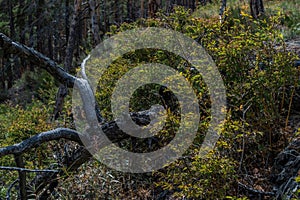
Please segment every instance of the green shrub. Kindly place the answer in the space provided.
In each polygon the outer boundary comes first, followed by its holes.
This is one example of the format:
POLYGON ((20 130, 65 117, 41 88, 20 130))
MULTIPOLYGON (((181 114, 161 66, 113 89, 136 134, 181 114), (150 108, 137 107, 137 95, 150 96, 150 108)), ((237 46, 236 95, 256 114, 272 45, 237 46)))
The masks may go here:
MULTIPOLYGON (((99 82, 101 86, 97 94, 97 99, 101 106, 105 116, 109 116, 109 99, 117 79, 138 63, 156 62, 172 66, 183 74, 191 83, 200 101, 201 109, 209 115, 202 117, 199 126, 199 133, 193 144, 183 157, 189 159, 181 159, 154 174, 159 177, 156 186, 176 192, 174 196, 205 199, 222 199, 226 197, 238 178, 238 166, 247 165, 249 151, 253 157, 264 156, 266 151, 272 150, 272 144, 282 140, 281 134, 273 134, 275 130, 285 125, 285 120, 289 114, 289 105, 293 94, 292 89, 298 86, 298 71, 293 65, 296 56, 286 51, 283 38, 279 28, 283 15, 266 16, 262 19, 255 20, 242 9, 238 13, 229 10, 226 14, 226 19, 221 25, 218 18, 202 19, 190 17, 190 12, 178 6, 170 16, 164 16, 161 12, 158 19, 141 20, 131 24, 123 24, 119 29, 113 28, 111 34, 134 28, 153 26, 169 28, 180 32, 196 40, 207 50, 214 60, 222 76, 227 92, 228 111, 226 119, 218 131, 221 137, 214 151, 205 158, 198 158, 198 152, 210 120, 210 100, 201 97, 208 94, 207 88, 200 75, 192 75, 188 71, 189 64, 177 56, 158 50, 141 50, 127 54, 112 64, 107 74, 99 82), (243 154, 244 160, 240 159, 243 154)), ((142 89, 135 93, 137 98, 131 100, 133 110, 139 110, 148 109, 150 105, 157 103, 153 95, 155 88, 148 88, 146 92, 142 89), (151 99, 147 105, 138 103, 142 98, 151 99)))

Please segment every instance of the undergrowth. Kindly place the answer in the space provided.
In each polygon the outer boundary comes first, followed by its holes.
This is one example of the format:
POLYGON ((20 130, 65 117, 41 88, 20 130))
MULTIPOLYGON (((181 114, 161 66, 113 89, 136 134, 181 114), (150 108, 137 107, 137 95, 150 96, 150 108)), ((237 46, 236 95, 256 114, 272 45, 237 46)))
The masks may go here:
MULTIPOLYGON (((180 32, 194 39, 202 45, 213 58, 222 76, 227 92, 227 116, 218 129, 220 138, 215 148, 204 158, 199 156, 199 149, 210 121, 210 98, 203 98, 209 94, 206 85, 203 81, 200 74, 191 74, 189 70, 190 66, 187 62, 175 55, 171 55, 164 51, 143 50, 130 53, 115 61, 99 83, 100 88, 96 95, 103 115, 108 119, 112 119, 109 99, 115 85, 115 81, 131 68, 135 67, 138 63, 157 62, 172 66, 179 71, 196 87, 195 91, 205 113, 201 119, 196 139, 182 158, 160 170, 149 174, 132 174, 117 172, 95 161, 84 164, 77 173, 66 177, 61 177, 62 181, 57 189, 60 199, 70 199, 102 198, 113 199, 154 198, 170 196, 178 198, 205 199, 247 199, 246 195, 237 190, 237 181, 247 184, 252 181, 256 188, 270 190, 271 186, 267 179, 274 158, 292 136, 290 132, 285 130, 290 112, 290 106, 294 88, 299 86, 298 78, 299 72, 294 66, 294 61, 297 57, 286 50, 284 42, 286 34, 282 34, 281 28, 283 24, 291 31, 288 37, 298 33, 297 22, 299 16, 291 5, 275 0, 274 5, 284 4, 291 13, 286 13, 284 6, 282 12, 276 12, 271 1, 267 1, 267 11, 273 15, 267 15, 258 20, 253 20, 248 13, 248 7, 244 4, 237 8, 233 7, 227 11, 225 21, 221 24, 215 15, 207 15, 208 11, 200 16, 189 12, 180 7, 176 8, 174 13, 169 16, 159 13, 157 19, 142 19, 131 24, 125 23, 118 27, 112 26, 108 36, 122 31, 139 27, 166 27, 180 32), (277 46, 284 47, 278 50, 277 46)), ((34 99, 32 103, 25 108, 7 103, 0 106, 0 131, 5 134, 1 135, 0 142, 1 146, 6 146, 20 141, 38 133, 58 126, 73 127, 70 109, 70 101, 67 101, 62 117, 58 121, 50 123, 53 101, 50 97, 55 96, 55 90, 41 90, 41 95, 49 97, 38 100, 34 99)), ((153 104, 160 103, 156 97, 157 86, 140 88, 131 100, 131 110, 136 111, 147 109, 153 104)), ((55 145, 46 145, 37 149, 33 157, 28 155, 26 167, 41 168, 54 160, 47 151, 41 151, 42 148, 54 148, 55 145)), ((7 174, 1 173, 1 184, 7 186, 7 182, 12 180, 13 173, 7 174)), ((13 158, 1 158, 1 165, 9 165, 13 164, 13 158)), ((128 149, 133 148, 130 141, 122 145, 128 149)), ((134 146, 143 151, 146 145, 134 146)), ((179 123, 177 118, 170 117, 174 123, 179 123)), ((162 132, 164 138, 173 136, 162 132)), ((215 9, 214 5, 210 5, 210 9, 215 9)), ((2 196, 6 191, 0 191, 2 196)))

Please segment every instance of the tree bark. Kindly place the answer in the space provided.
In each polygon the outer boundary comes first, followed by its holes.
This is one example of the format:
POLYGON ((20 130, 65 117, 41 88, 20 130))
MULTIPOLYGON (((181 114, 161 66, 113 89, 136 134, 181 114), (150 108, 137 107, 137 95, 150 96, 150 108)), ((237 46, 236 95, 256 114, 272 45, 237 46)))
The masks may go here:
POLYGON ((219 15, 220 22, 222 22, 223 16, 226 9, 227 4, 227 0, 222 0, 222 3, 220 8, 219 15))
MULTIPOLYGON (((21 200, 25 200, 27 199, 26 184, 26 172, 24 171, 18 171, 19 177, 19 196, 21 200)), ((24 163, 22 155, 17 154, 13 155, 15 156, 15 160, 16 166, 20 168, 24 168, 24 163)))
POLYGON ((159 7, 159 2, 158 4, 157 0, 149 0, 148 3, 148 15, 150 18, 154 18, 157 11, 158 11, 159 7))
POLYGON ((265 10, 264 9, 263 0, 250 0, 250 8, 252 17, 256 19, 260 16, 264 14, 265 10))
POLYGON ((144 0, 141 0, 140 9, 140 17, 143 18, 144 16, 144 0))
MULTIPOLYGON (((74 3, 74 12, 72 18, 71 25, 69 31, 69 36, 67 44, 65 60, 64 61, 64 67, 67 72, 69 72, 74 69, 72 66, 73 57, 75 45, 76 33, 76 27, 78 20, 81 2, 81 0, 75 0, 74 3)), ((60 84, 56 99, 54 114, 54 119, 58 119, 59 116, 63 109, 64 101, 64 100, 68 93, 68 88, 65 84, 60 84)))
POLYGON ((10 36, 11 38, 15 38, 16 35, 15 30, 15 25, 14 21, 13 8, 12 1, 8 1, 9 11, 9 15, 10 21, 9 19, 10 23, 10 36))
POLYGON ((96 11, 96 4, 95 0, 90 0, 89 3, 91 11, 91 28, 93 36, 94 45, 97 45, 100 41, 99 29, 98 20, 97 22, 98 17, 96 11))
POLYGON ((65 71, 62 67, 52 60, 32 48, 30 48, 24 45, 14 41, 2 33, 0 33, 0 46, 3 50, 4 52, 14 54, 21 54, 22 57, 29 60, 38 67, 44 69, 48 72, 57 80, 61 83, 65 84, 69 87, 73 87, 74 84, 76 80, 76 78, 65 71))

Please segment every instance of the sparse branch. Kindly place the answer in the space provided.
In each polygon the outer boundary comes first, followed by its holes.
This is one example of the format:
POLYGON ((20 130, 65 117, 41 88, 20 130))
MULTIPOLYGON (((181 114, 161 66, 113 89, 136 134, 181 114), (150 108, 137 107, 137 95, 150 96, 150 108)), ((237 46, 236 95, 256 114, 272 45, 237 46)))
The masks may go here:
MULTIPOLYGON (((17 144, 10 146, 0 148, 0 157, 7 155, 13 154, 16 159, 17 167, 12 168, 10 167, 0 167, 0 169, 5 170, 17 170, 19 174, 18 182, 20 186, 19 188, 20 196, 23 200, 27 198, 26 189, 25 172, 39 172, 36 177, 32 180, 30 185, 35 188, 35 193, 37 194, 43 190, 46 186, 50 184, 52 186, 54 182, 57 182, 57 175, 65 175, 65 170, 60 169, 58 170, 40 170, 42 171, 24 169, 24 167, 22 164, 22 159, 21 155, 27 152, 31 149, 39 146, 43 143, 48 142, 54 140, 58 140, 63 138, 69 140, 82 144, 79 135, 80 133, 70 129, 64 128, 58 128, 53 130, 41 133, 25 140, 17 144)), ((82 147, 73 151, 71 155, 66 160, 68 161, 63 161, 61 167, 66 169, 70 172, 76 170, 80 166, 91 158, 91 154, 84 148, 82 147)))
POLYGON ((9 200, 10 200, 10 196, 12 188, 16 185, 14 184, 17 184, 19 181, 19 179, 16 179, 8 188, 6 195, 6 199, 9 200))
POLYGON ((2 50, 3 51, 8 52, 14 54, 20 54, 24 57, 26 58, 39 67, 44 69, 48 72, 56 79, 60 82, 65 84, 69 87, 73 87, 76 77, 73 76, 66 72, 62 67, 52 60, 44 55, 35 50, 34 49, 27 46, 14 41, 1 32, 0 34, 0 46, 2 50))
MULTIPOLYGON (((67 39, 66 55, 64 61, 64 69, 68 72, 72 71, 75 69, 72 65, 74 51, 75 47, 76 33, 76 26, 78 22, 81 0, 75 0, 74 2, 74 6, 75 10, 74 10, 69 30, 69 36, 67 39)), ((54 112, 54 119, 57 119, 62 111, 63 110, 64 100, 68 93, 68 87, 66 83, 61 83, 57 94, 54 112)))
POLYGON ((101 116, 99 110, 95 109, 95 104, 93 91, 87 81, 83 79, 77 78, 68 73, 60 66, 55 62, 49 58, 38 52, 33 49, 12 40, 8 37, 2 33, 0 33, 0 47, 5 51, 16 54, 21 54, 39 67, 46 70, 57 80, 65 86, 72 88, 76 82, 77 86, 80 91, 82 97, 84 97, 83 99, 85 107, 85 113, 87 113, 87 117, 89 122, 96 121, 103 122, 104 120, 101 116), (94 111, 97 117, 95 120, 93 117, 94 111), (87 100, 86 97, 90 97, 87 100))
POLYGON ((63 128, 58 128, 56 129, 41 133, 25 140, 17 144, 11 146, 0 148, 0 157, 11 154, 19 154, 24 153, 28 151, 33 148, 40 146, 43 143, 54 140, 62 139, 62 138, 74 141, 80 144, 81 144, 81 141, 79 137, 79 133, 71 129, 63 128))
MULTIPOLYGON (((70 140, 82 145, 82 142, 80 138, 80 133, 74 130, 66 128, 58 128, 56 129, 40 133, 21 142, 10 146, 0 148, 0 157, 7 155, 15 155, 22 154, 27 152, 33 148, 37 147, 44 143, 51 141, 62 139, 70 140)), ((124 134, 122 130, 120 130, 115 120, 110 122, 105 123, 100 127, 103 131, 109 138, 113 142, 117 142, 129 138, 128 134, 124 134)), ((149 110, 131 114, 132 119, 138 124, 145 124, 149 123, 150 117, 152 110, 149 110)))
POLYGON ((34 193, 37 194, 41 193, 39 199, 44 199, 48 197, 49 195, 48 191, 50 191, 50 195, 52 193, 56 186, 58 180, 58 176, 59 174, 61 178, 66 176, 66 170, 69 174, 77 170, 81 165, 89 160, 93 156, 83 147, 78 147, 80 148, 74 150, 69 157, 64 159, 61 164, 61 169, 58 170, 58 172, 46 172, 38 173, 36 177, 32 180, 30 184, 35 189, 34 193))
POLYGON ((0 166, 0 170, 14 171, 18 171, 31 172, 35 173, 44 172, 53 172, 55 173, 59 171, 57 170, 49 170, 45 169, 45 170, 32 169, 28 169, 24 168, 14 167, 0 166))
MULTIPOLYGON (((27 199, 26 186, 26 172, 24 171, 18 171, 19 177, 19 193, 20 197, 22 200, 26 200, 27 199)), ((16 154, 18 155, 14 155, 15 159, 16 166, 20 168, 24 168, 25 167, 24 165, 23 156, 20 154, 16 154)))
POLYGON ((238 182, 238 185, 244 189, 248 190, 250 192, 258 194, 264 196, 275 196, 275 193, 271 192, 267 192, 259 190, 257 190, 246 185, 242 183, 238 182))

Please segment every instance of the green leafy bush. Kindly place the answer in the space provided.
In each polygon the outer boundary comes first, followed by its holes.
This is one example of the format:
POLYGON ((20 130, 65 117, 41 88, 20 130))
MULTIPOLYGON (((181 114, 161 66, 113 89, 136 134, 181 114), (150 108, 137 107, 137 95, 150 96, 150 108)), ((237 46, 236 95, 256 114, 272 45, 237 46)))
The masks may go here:
MULTIPOLYGON (((50 117, 49 113, 49 108, 40 102, 35 100, 31 105, 27 105, 26 109, 21 107, 17 105, 15 106, 9 103, 5 104, 0 104, 0 132, 2 133, 0 136, 0 147, 4 147, 18 143, 28 138, 38 134, 44 131, 52 130, 53 126, 49 121, 50 117)), ((31 169, 36 169, 43 168, 53 161, 53 158, 49 152, 51 150, 47 144, 44 144, 27 153, 23 155, 25 167, 31 169)), ((17 172, 0 171, 0 176, 2 181, 0 181, 1 186, 7 189, 12 182, 17 178, 17 172)), ((9 156, 5 156, 0 159, 0 166, 15 166, 14 157, 10 155, 9 156)))
MULTIPOLYGON (((174 13, 167 17, 160 13, 158 19, 144 19, 131 24, 123 24, 119 29, 113 27, 111 34, 138 27, 147 27, 152 26, 168 28, 178 31, 198 41, 209 53, 215 61, 224 81, 227 91, 228 112, 227 117, 218 131, 221 137, 214 151, 208 154, 206 158, 197 157, 199 149, 209 123, 210 100, 201 97, 208 94, 207 88, 200 75, 192 75, 188 72, 189 64, 177 57, 161 51, 141 50, 125 55, 110 66, 110 70, 100 83, 102 89, 98 91, 97 97, 105 116, 109 116, 109 98, 116 80, 138 63, 149 62, 157 62, 172 66, 179 71, 191 82, 200 101, 201 109, 208 114, 202 117, 199 127, 199 134, 183 159, 177 161, 155 174, 159 179, 156 186, 175 192, 175 196, 202 199, 222 199, 230 195, 238 177, 239 170, 244 165, 248 167, 253 165, 251 157, 265 157, 267 151, 277 148, 276 143, 281 140, 283 136, 274 132, 285 125, 285 121, 290 112, 290 106, 294 88, 298 86, 298 70, 293 65, 296 56, 286 51, 284 41, 279 28, 283 15, 266 16, 259 20, 255 20, 241 9, 238 13, 229 11, 226 14, 225 20, 221 25, 218 18, 203 19, 190 17, 190 12, 178 6, 174 13)), ((146 93, 144 89, 136 93, 137 97, 131 100, 133 111, 137 105, 137 110, 148 109, 149 106, 138 104, 140 99, 152 99, 155 92, 148 88, 146 93)), ((150 100, 149 105, 158 103, 150 100)), ((265 164, 262 158, 261 166, 265 164)))

